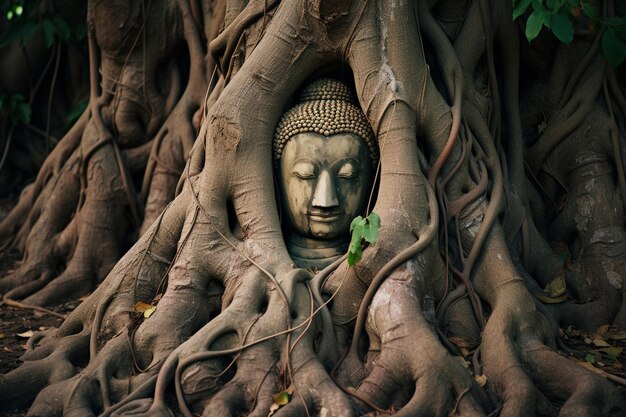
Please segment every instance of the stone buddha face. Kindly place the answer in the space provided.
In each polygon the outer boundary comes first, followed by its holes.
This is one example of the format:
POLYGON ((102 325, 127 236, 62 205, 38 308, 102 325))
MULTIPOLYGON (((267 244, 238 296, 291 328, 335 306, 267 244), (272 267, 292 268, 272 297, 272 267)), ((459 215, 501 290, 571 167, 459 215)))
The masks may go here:
POLYGON ((362 139, 353 133, 340 133, 328 136, 313 132, 303 132, 295 135, 285 144, 278 168, 278 182, 281 198, 281 204, 287 225, 291 232, 305 238, 324 241, 345 240, 349 237, 349 227, 353 218, 363 213, 369 195, 372 173, 372 168, 368 146, 362 139))
POLYGON ((305 87, 299 97, 299 101, 281 117, 274 136, 273 153, 284 221, 284 232, 286 244, 292 258, 298 266, 308 268, 322 268, 346 252, 350 238, 349 228, 353 218, 364 212, 371 188, 373 167, 377 162, 377 146, 369 122, 359 107, 349 87, 339 80, 324 78, 315 81, 305 87))

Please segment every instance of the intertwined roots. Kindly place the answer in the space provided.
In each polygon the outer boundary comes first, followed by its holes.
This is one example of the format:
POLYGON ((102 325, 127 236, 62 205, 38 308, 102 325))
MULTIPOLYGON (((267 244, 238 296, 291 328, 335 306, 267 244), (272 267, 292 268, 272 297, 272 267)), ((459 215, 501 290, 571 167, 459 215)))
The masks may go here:
MULTIPOLYGON (((207 89, 207 71, 213 71, 213 62, 197 50, 200 27, 191 32, 184 27, 194 25, 186 1, 181 10, 174 0, 147 1, 129 4, 122 2, 90 2, 88 8, 90 79, 91 86, 89 107, 44 162, 34 183, 24 190, 17 205, 0 223, 0 245, 14 247, 24 256, 11 275, 0 278, 0 293, 8 300, 21 300, 27 305, 53 304, 87 294, 103 280, 130 245, 150 226, 174 196, 177 184, 195 137, 194 121, 207 89), (183 41, 189 44, 189 55, 174 53, 183 41)), ((215 26, 224 15, 206 13, 206 25, 215 26)), ((213 28, 205 34, 215 37, 217 29, 213 28)))
MULTIPOLYGON (((460 357, 452 356, 441 344, 436 332, 434 302, 427 290, 433 283, 427 276, 442 272, 427 265, 440 265, 432 247, 394 269, 374 293, 366 317, 359 314, 359 304, 373 292, 358 277, 367 276, 369 269, 380 270, 380 258, 389 252, 383 225, 380 244, 366 249, 366 259, 354 269, 338 262, 317 274, 281 265, 274 271, 259 268, 267 254, 281 249, 255 243, 237 241, 216 229, 185 191, 113 270, 110 278, 57 330, 31 338, 24 365, 0 379, 0 389, 8 394, 3 404, 28 404, 39 390, 43 388, 29 411, 29 416, 76 415, 193 415, 216 416, 241 415, 266 416, 282 391, 291 393, 289 403, 278 410, 278 416, 325 415, 359 415, 378 410, 399 410, 396 415, 483 415, 497 408, 505 415, 522 415, 535 408, 549 415, 555 410, 545 396, 565 402, 561 411, 584 416, 598 409, 601 415, 624 415, 623 394, 611 384, 557 354, 551 341, 554 330, 532 302, 514 306, 524 314, 510 315, 511 309, 493 311, 484 333, 479 362, 488 376, 488 386, 505 399, 494 401, 477 385, 460 357), (208 247, 228 266, 222 281, 212 278, 214 271, 205 257, 191 256, 208 247), (151 315, 137 313, 135 305, 139 299, 157 306, 151 315), (367 338, 350 335, 364 325, 367 338), (242 257, 242 253, 256 253, 254 264, 242 257), (224 244, 226 238, 236 247, 224 244), (24 389, 11 390, 17 384, 24 389)), ((507 286, 518 299, 527 291, 517 282, 507 286)))
MULTIPOLYGON (((549 310, 529 295, 535 276, 548 278, 561 267, 544 239, 529 247, 527 237, 540 236, 526 214, 524 147, 518 106, 519 42, 508 2, 472 2, 459 18, 459 37, 452 37, 439 26, 426 2, 338 2, 287 0, 279 4, 257 0, 225 12, 225 29, 209 47, 219 60, 223 93, 209 96, 202 127, 183 174, 180 193, 117 264, 97 290, 58 329, 31 338, 23 366, 0 378, 1 406, 31 406, 29 416, 141 415, 266 416, 278 406, 275 416, 349 416, 390 412, 401 416, 488 415, 494 411, 502 416, 551 415, 625 415, 624 394, 607 380, 560 356, 556 351, 557 317, 573 305, 549 310), (281 114, 302 84, 319 72, 344 66, 351 69, 342 75, 353 80, 359 102, 376 134, 381 153, 374 210, 381 218, 379 241, 364 250, 361 262, 350 268, 343 259, 315 275, 294 266, 284 245, 274 193, 271 151, 273 133, 281 114), (474 372, 488 383, 481 389, 445 336, 481 345, 474 358, 474 372), (515 203, 501 223, 498 216, 505 201, 515 203), (511 173, 503 171, 500 156, 506 147, 511 173), (525 236, 521 254, 512 249, 519 235, 525 236), (495 71, 495 56, 502 57, 502 71, 495 71), (541 264, 544 255, 549 268, 530 267, 541 264), (512 136, 505 148, 503 130, 512 136), (429 68, 439 68, 434 80, 429 68)), ((79 137, 91 138, 82 155, 97 146, 86 173, 95 186, 79 204, 81 216, 66 215, 68 223, 90 220, 82 215, 99 191, 126 193, 114 146, 99 147, 106 136, 96 118, 84 125, 79 137)), ((205 56, 194 30, 202 20, 186 1, 178 1, 192 60, 205 56)), ((81 188, 81 159, 69 152, 65 158, 78 164, 75 173, 66 163, 57 178, 81 188)), ((619 289, 606 287, 597 305, 620 297, 619 289)), ((124 221, 102 206, 93 209, 97 218, 124 221)), ((589 97, 568 86, 567 105, 589 97)), ((118 232, 111 226, 93 229, 88 242, 101 243, 99 231, 118 232)), ((625 309, 614 308, 602 318, 618 321, 625 309)))

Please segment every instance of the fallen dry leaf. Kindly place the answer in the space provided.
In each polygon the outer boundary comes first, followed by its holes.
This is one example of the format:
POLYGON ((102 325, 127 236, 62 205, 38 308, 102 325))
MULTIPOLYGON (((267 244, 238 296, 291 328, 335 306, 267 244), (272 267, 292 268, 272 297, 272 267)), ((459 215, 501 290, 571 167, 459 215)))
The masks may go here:
POLYGON ((16 334, 17 337, 22 338, 27 338, 25 339, 32 337, 34 334, 33 330, 29 330, 27 331, 22 333, 16 334))
POLYGON ((607 335, 607 338, 614 340, 626 340, 626 331, 621 331, 619 332, 612 332, 607 335))
POLYGON ((146 310, 145 310, 143 314, 146 319, 150 317, 156 310, 156 306, 154 306, 150 308, 146 310))
POLYGON ((614 360, 618 358, 622 353, 624 349, 625 348, 619 347, 615 347, 611 346, 609 347, 601 348, 600 351, 606 354, 612 359, 614 360))
POLYGON ((575 361, 575 363, 596 373, 599 373, 599 370, 590 363, 589 362, 581 361, 575 361))
POLYGON ((595 338, 593 341, 593 344, 597 347, 609 347, 612 346, 603 339, 599 338, 595 338))
POLYGON ((609 331, 610 330, 612 326, 607 324, 606 325, 600 326, 596 331, 597 334, 604 337, 609 331))
POLYGON ((280 406, 283 406, 289 403, 289 395, 286 391, 282 391, 272 396, 273 401, 280 406))
POLYGON ((487 381, 487 377, 484 375, 475 375, 474 378, 478 384, 482 387, 483 387, 486 385, 487 381))
POLYGON ((140 312, 138 313, 143 313, 153 307, 152 306, 152 305, 147 303, 141 302, 137 302, 134 307, 135 311, 140 312))

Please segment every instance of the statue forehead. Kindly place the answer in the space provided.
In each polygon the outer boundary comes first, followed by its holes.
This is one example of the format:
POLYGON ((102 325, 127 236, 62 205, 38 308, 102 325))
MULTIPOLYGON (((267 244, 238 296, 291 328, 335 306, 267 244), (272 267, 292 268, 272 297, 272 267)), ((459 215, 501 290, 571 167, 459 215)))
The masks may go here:
POLYGON ((309 157, 313 159, 317 156, 333 156, 339 158, 353 157, 359 159, 369 158, 369 155, 363 151, 367 148, 367 144, 358 136, 348 132, 327 136, 312 132, 303 132, 295 135, 289 140, 285 146, 283 153, 283 157, 285 161, 289 161, 304 157, 309 157))

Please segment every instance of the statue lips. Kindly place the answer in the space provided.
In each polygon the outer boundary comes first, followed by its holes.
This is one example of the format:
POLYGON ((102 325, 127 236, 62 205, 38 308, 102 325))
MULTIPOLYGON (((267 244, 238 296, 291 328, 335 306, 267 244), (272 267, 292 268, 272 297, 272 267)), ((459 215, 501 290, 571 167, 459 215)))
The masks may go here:
POLYGON ((335 210, 331 211, 321 210, 310 210, 307 214, 310 220, 321 223, 332 223, 338 220, 341 216, 345 214, 343 210, 335 210))

